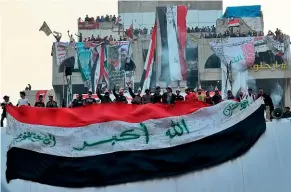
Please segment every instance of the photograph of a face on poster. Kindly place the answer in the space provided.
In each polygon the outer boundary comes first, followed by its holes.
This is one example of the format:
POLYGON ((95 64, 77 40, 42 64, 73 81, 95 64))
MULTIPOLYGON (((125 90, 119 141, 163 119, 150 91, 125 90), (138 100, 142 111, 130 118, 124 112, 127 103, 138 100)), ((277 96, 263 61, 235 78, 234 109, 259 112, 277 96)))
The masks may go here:
POLYGON ((110 66, 110 71, 120 71, 124 70, 125 63, 130 61, 131 55, 131 47, 128 41, 123 41, 116 43, 116 45, 109 46, 109 55, 108 59, 110 66))

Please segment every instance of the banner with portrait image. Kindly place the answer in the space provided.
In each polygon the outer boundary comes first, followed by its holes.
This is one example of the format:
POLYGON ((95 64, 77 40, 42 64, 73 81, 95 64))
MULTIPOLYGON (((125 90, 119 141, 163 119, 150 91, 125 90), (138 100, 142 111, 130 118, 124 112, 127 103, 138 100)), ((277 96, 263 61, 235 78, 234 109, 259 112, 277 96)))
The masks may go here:
POLYGON ((54 54, 56 57, 56 64, 59 66, 67 57, 67 48, 70 44, 69 43, 61 42, 55 42, 53 46, 54 48, 54 54))
POLYGON ((112 71, 120 71, 124 70, 126 62, 127 63, 129 63, 132 58, 132 49, 131 45, 129 41, 114 41, 116 42, 112 42, 108 47, 108 62, 110 70, 109 74, 112 71))

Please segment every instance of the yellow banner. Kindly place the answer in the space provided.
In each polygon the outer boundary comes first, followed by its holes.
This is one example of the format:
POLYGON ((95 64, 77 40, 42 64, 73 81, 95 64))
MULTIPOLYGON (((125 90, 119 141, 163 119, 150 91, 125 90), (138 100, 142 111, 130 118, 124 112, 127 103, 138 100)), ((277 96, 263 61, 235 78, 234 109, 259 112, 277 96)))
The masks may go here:
POLYGON ((255 71, 256 72, 263 69, 272 70, 278 69, 279 70, 286 70, 287 68, 287 64, 280 64, 274 63, 276 64, 254 64, 250 69, 255 71))

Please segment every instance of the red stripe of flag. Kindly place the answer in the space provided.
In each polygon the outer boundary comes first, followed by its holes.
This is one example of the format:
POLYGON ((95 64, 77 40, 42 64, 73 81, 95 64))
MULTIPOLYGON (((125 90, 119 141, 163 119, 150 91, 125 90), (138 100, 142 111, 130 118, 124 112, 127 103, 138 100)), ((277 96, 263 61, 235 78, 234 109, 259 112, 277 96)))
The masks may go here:
POLYGON ((179 44, 180 45, 179 54, 181 70, 181 73, 184 81, 187 77, 187 65, 185 59, 185 50, 186 40, 187 30, 186 23, 186 19, 188 8, 187 6, 180 5, 178 6, 177 7, 177 29, 179 44))

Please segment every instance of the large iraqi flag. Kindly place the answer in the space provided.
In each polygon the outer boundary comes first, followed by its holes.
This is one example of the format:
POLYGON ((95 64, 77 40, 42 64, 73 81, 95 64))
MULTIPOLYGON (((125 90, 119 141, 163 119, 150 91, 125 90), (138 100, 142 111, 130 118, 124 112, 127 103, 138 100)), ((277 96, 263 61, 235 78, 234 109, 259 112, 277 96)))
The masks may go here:
POLYGON ((68 108, 53 109, 26 107, 19 107, 7 106, 8 122, 7 133, 14 136, 7 153, 7 163, 6 178, 8 182, 15 179, 21 179, 55 186, 70 187, 84 187, 103 186, 173 176, 214 166, 237 157, 248 151, 264 132, 266 128, 262 98, 250 105, 247 100, 240 103, 232 101, 225 101, 215 106, 207 107, 205 103, 195 101, 178 103, 173 106, 158 104, 137 105, 115 104, 107 104, 87 106, 72 109, 68 108))

